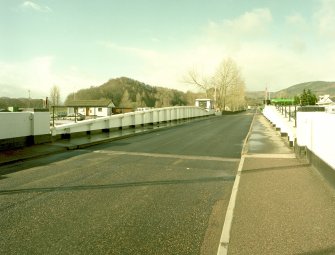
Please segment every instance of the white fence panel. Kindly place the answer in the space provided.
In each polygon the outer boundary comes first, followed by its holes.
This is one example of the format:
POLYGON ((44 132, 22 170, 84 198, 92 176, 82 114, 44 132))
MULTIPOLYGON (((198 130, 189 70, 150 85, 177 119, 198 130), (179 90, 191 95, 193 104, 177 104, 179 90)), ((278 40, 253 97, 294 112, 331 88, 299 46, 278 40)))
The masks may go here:
POLYGON ((209 112, 203 109, 196 107, 190 107, 186 106, 184 107, 172 107, 153 109, 148 111, 140 112, 134 112, 122 114, 115 115, 92 120, 87 120, 81 121, 77 123, 66 124, 54 127, 51 130, 53 136, 57 135, 91 131, 94 130, 99 130, 115 128, 120 128, 125 127, 142 125, 188 118, 198 117, 210 115, 214 115, 214 112, 209 112))

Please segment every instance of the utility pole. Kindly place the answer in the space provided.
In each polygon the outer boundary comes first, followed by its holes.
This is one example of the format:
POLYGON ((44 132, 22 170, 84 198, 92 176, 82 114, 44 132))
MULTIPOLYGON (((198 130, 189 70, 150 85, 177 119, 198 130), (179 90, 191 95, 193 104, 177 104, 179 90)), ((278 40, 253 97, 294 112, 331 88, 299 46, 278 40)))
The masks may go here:
POLYGON ((30 108, 30 101, 31 97, 30 92, 32 91, 28 90, 28 96, 29 94, 28 99, 28 108, 30 108))

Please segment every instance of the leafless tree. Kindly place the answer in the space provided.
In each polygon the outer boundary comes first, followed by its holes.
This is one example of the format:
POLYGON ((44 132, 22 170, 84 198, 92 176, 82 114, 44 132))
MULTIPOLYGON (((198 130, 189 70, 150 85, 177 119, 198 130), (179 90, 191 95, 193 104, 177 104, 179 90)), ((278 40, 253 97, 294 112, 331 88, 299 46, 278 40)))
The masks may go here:
POLYGON ((188 72, 188 73, 184 78, 184 82, 186 83, 195 85, 206 93, 206 97, 208 97, 210 93, 211 88, 212 88, 211 77, 200 76, 200 75, 194 67, 193 69, 188 72))
POLYGON ((228 109, 233 111, 239 109, 244 106, 245 94, 244 96, 245 88, 244 90, 245 84, 241 72, 236 63, 232 59, 228 58, 223 60, 218 67, 213 75, 209 75, 205 77, 201 77, 194 69, 190 71, 184 80, 188 83, 193 84, 202 89, 206 92, 206 96, 214 100, 215 104, 215 107, 221 111, 228 110, 228 109))
POLYGON ((55 85, 51 88, 50 92, 50 96, 49 101, 50 99, 50 105, 55 106, 59 106, 61 103, 60 93, 60 89, 59 86, 55 85))
POLYGON ((229 97, 231 102, 233 101, 232 98, 237 97, 244 98, 244 82, 242 77, 241 72, 237 65, 232 59, 229 58, 222 61, 214 75, 215 86, 217 106, 220 110, 227 110, 227 106, 232 110, 232 105, 228 106, 227 104, 229 97))

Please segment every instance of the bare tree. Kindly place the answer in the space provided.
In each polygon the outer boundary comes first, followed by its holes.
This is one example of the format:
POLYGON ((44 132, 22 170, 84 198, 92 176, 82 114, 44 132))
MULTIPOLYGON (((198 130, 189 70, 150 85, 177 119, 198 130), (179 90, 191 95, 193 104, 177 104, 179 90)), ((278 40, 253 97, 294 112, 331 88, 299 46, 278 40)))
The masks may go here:
POLYGON ((227 106, 227 101, 228 97, 231 97, 239 91, 237 89, 240 84, 244 83, 241 76, 241 73, 237 65, 232 59, 229 58, 222 61, 217 70, 214 76, 215 84, 216 89, 217 87, 217 102, 219 110, 226 110, 227 106))
POLYGON ((206 97, 208 97, 210 93, 210 91, 212 87, 212 83, 210 82, 211 78, 212 77, 208 77, 200 76, 198 72, 197 72, 194 67, 193 69, 188 72, 188 73, 184 78, 184 82, 186 83, 195 85, 206 93, 206 97))
POLYGON ((206 92, 206 96, 214 100, 215 104, 215 107, 221 111, 227 110, 228 108, 233 111, 241 108, 244 104, 245 97, 244 93, 245 89, 244 81, 242 77, 241 72, 236 63, 231 59, 229 58, 222 61, 214 74, 209 76, 200 78, 199 74, 193 69, 188 74, 185 82, 193 84, 202 89, 206 92))
POLYGON ((50 92, 50 96, 49 101, 50 99, 50 105, 55 106, 57 106, 61 104, 60 91, 60 90, 59 86, 55 85, 51 88, 50 92))

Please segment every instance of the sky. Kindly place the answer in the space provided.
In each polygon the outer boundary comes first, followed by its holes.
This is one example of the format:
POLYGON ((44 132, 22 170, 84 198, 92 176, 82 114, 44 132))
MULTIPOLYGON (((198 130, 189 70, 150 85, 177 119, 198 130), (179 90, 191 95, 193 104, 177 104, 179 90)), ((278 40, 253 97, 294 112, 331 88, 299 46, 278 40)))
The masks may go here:
POLYGON ((190 70, 196 70, 200 74, 207 76, 213 74, 218 66, 224 59, 231 58, 238 64, 245 81, 247 90, 252 91, 265 90, 276 91, 298 83, 320 80, 327 81, 335 81, 335 0, 93 0, 0 0, 0 97, 24 97, 41 98, 49 96, 52 86, 56 85, 60 88, 62 100, 69 94, 80 89, 101 85, 111 79, 121 77, 129 77, 154 86, 161 86, 185 91, 190 90, 196 91, 195 87, 184 82, 185 77, 190 70))

